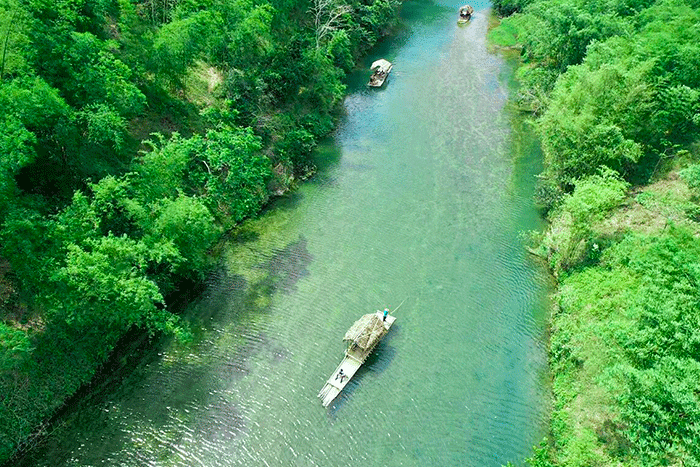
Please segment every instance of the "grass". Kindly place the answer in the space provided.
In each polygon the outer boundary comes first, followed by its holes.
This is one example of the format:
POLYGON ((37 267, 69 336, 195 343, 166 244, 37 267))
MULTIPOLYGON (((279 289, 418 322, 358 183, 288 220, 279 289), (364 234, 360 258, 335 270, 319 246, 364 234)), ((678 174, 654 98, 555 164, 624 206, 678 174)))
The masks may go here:
POLYGON ((514 47, 517 43, 517 30, 509 23, 503 23, 498 27, 490 30, 487 35, 488 40, 493 44, 502 47, 514 47))
POLYGON ((201 109, 215 106, 221 102, 224 97, 222 83, 223 85, 224 78, 220 70, 202 61, 197 61, 192 68, 189 69, 184 81, 187 100, 193 103, 201 109))
POLYGON ((616 212, 597 227, 598 231, 604 235, 618 234, 630 231, 647 234, 659 234, 671 223, 697 228, 697 223, 688 217, 688 211, 696 204, 692 201, 693 195, 686 183, 679 178, 677 172, 671 172, 664 178, 648 186, 640 187, 632 191, 625 204, 619 208, 616 212))
POLYGON ((518 47, 518 32, 517 21, 514 21, 513 18, 508 18, 504 21, 502 21, 493 13, 489 18, 487 37, 490 44, 501 48, 513 48, 518 47))

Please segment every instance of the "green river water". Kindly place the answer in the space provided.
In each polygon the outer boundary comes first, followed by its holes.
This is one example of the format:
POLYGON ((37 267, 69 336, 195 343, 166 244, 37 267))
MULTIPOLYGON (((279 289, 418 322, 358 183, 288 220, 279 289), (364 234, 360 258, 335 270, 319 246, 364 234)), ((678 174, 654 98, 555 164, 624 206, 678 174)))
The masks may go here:
POLYGON ((486 51, 488 2, 472 3, 477 11, 470 25, 457 26, 458 1, 431 2, 408 0, 403 8, 404 29, 367 57, 367 63, 382 57, 395 63, 385 89, 367 89, 365 69, 352 75, 345 104, 346 113, 333 137, 318 152, 319 173, 295 192, 275 202, 260 218, 244 225, 236 240, 225 247, 223 264, 202 296, 195 299, 186 315, 197 331, 193 345, 167 343, 133 350, 144 353, 128 371, 76 401, 51 427, 51 434, 19 463, 25 466, 493 466, 522 461, 545 434, 549 407, 546 367, 545 324, 549 286, 547 273, 524 252, 520 232, 542 228, 531 198, 541 157, 530 131, 506 110, 514 66, 499 54, 486 51), (394 327, 330 409, 323 408, 316 396, 342 357, 342 334, 362 314, 401 304, 394 327))

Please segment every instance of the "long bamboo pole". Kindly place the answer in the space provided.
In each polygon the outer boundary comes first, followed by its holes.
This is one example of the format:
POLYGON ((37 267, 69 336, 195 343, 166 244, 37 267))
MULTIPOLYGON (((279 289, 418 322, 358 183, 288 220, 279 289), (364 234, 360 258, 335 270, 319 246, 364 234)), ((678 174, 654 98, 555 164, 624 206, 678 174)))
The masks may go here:
POLYGON ((404 299, 399 306, 398 306, 392 311, 389 313, 393 314, 404 304, 408 297, 404 299))

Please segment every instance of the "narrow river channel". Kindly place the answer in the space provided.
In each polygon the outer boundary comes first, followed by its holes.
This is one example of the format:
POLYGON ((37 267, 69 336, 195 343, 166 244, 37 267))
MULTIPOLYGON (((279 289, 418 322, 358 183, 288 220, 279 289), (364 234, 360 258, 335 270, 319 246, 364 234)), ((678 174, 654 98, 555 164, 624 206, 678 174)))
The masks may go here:
POLYGON ((20 462, 25 466, 435 466, 499 467, 509 461, 520 463, 544 435, 548 411, 545 338, 548 280, 546 274, 524 251, 520 233, 542 227, 531 198, 541 156, 532 135, 506 109, 514 67, 499 54, 487 51, 488 2, 471 3, 477 11, 470 25, 457 26, 458 1, 407 0, 403 8, 404 30, 371 54, 366 63, 384 57, 395 64, 385 89, 367 89, 368 71, 361 70, 351 77, 345 115, 333 137, 318 153, 318 175, 295 192, 279 200, 259 218, 246 224, 237 239, 225 247, 222 269, 186 314, 197 331, 194 344, 166 343, 147 354, 115 385, 79 400, 55 425, 45 441, 20 462), (343 355, 342 334, 362 314, 401 304, 395 326, 331 408, 324 409, 316 395, 343 355))

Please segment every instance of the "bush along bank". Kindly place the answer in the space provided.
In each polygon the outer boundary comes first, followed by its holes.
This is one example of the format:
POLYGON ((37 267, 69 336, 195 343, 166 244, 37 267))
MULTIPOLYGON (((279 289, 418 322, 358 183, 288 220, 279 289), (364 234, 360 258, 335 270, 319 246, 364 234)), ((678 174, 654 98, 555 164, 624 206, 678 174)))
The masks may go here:
POLYGON ((318 139, 331 131, 345 90, 343 79, 360 56, 396 25, 398 0, 291 0, 277 1, 259 0, 167 2, 116 0, 59 0, 51 4, 36 0, 8 0, 0 4, 0 104, 5 111, 0 120, 0 432, 0 464, 30 442, 30 435, 103 365, 119 338, 135 328, 188 340, 189 332, 167 303, 183 284, 200 283, 215 260, 210 253, 223 232, 258 212, 271 196, 288 190, 295 180, 313 170, 310 155, 318 139))
POLYGON ((535 238, 534 251, 546 259, 558 282, 551 322, 550 361, 554 402, 549 440, 528 462, 532 466, 601 466, 700 465, 700 272, 700 59, 700 2, 689 0, 587 2, 576 0, 497 0, 493 8, 504 18, 490 37, 501 46, 519 47, 522 62, 518 72, 522 87, 515 104, 533 115, 546 160, 536 197, 549 221, 548 230, 535 238))

